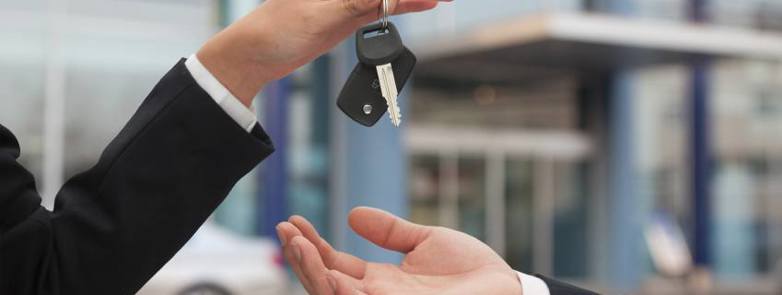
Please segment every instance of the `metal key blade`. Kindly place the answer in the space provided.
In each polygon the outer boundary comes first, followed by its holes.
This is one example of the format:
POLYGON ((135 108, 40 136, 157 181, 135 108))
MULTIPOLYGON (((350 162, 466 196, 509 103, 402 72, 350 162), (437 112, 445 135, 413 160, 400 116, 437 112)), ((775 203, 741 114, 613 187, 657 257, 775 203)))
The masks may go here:
POLYGON ((391 63, 377 66, 377 71, 382 95, 386 100, 388 106, 388 110, 391 121, 394 126, 399 127, 401 123, 401 113, 397 102, 398 92, 391 63))

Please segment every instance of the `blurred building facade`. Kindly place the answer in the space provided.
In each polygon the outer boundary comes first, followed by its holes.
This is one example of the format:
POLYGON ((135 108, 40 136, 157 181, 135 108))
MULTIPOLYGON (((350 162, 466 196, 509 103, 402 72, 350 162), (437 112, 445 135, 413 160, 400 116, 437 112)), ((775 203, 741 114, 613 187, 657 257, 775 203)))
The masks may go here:
MULTIPOLYGON (((239 183, 215 216, 217 222, 247 235, 271 235, 275 223, 293 213, 311 219, 337 247, 370 259, 394 262, 399 256, 379 250, 351 234, 344 218, 351 207, 362 205, 380 207, 422 223, 455 227, 484 240, 520 271, 547 273, 611 292, 657 291, 648 285, 657 274, 642 234, 655 212, 667 212, 682 226, 696 264, 714 272, 720 290, 754 290, 758 293, 778 294, 782 253, 782 23, 782 0, 672 0, 455 1, 434 11, 395 19, 409 45, 421 57, 413 82, 403 93, 404 127, 396 130, 385 119, 370 129, 351 122, 335 108, 334 98, 355 62, 352 40, 285 79, 268 86, 257 101, 259 117, 275 141, 279 151, 239 183)), ((16 132, 23 146, 23 162, 37 177, 48 204, 62 180, 90 166, 161 75, 180 58, 192 54, 207 37, 257 5, 257 0, 193 1, 82 0, 52 1, 1 2, 0 51, 0 122, 16 132)))
POLYGON ((637 290, 658 291, 648 279, 656 273, 642 235, 656 211, 672 214, 685 231, 695 264, 712 271, 720 289, 727 293, 778 292, 780 243, 779 172, 774 168, 779 147, 775 139, 781 127, 776 106, 780 99, 780 1, 545 1, 485 2, 446 6, 434 13, 406 17, 405 31, 417 37, 414 48, 423 55, 412 96, 412 121, 407 137, 411 155, 411 206, 413 219, 460 228, 486 240, 518 269, 593 282, 611 293, 637 290))

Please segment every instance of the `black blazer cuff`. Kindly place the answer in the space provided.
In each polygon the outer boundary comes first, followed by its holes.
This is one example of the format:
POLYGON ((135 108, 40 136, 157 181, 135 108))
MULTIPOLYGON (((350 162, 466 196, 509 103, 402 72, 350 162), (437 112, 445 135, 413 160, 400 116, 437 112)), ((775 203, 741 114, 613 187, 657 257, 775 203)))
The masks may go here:
POLYGON ((539 278, 545 282, 548 286, 550 295, 595 295, 599 293, 597 293, 590 291, 559 281, 549 278, 540 274, 535 274, 535 276, 539 278))

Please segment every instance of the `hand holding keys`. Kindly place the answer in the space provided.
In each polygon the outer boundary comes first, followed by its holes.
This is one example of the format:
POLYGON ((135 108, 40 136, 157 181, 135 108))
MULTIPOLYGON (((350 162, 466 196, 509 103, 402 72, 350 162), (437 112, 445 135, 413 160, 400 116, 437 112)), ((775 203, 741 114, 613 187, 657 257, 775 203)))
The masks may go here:
POLYGON ((351 119, 365 126, 372 126, 380 119, 387 109, 393 126, 399 127, 401 120, 401 112, 397 102, 398 95, 415 67, 416 59, 415 55, 403 45, 400 35, 393 23, 388 22, 388 0, 383 0, 383 21, 359 29, 356 34, 356 48, 359 62, 354 69, 343 88, 338 99, 338 105, 351 119))

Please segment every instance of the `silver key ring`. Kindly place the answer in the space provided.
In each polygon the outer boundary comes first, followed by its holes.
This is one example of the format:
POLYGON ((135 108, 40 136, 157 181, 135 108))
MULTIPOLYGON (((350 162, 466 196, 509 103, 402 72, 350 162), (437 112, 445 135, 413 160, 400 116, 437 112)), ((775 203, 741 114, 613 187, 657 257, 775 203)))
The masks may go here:
POLYGON ((390 7, 389 0, 383 0, 382 3, 382 27, 380 27, 384 30, 388 28, 389 18, 389 11, 390 7))

